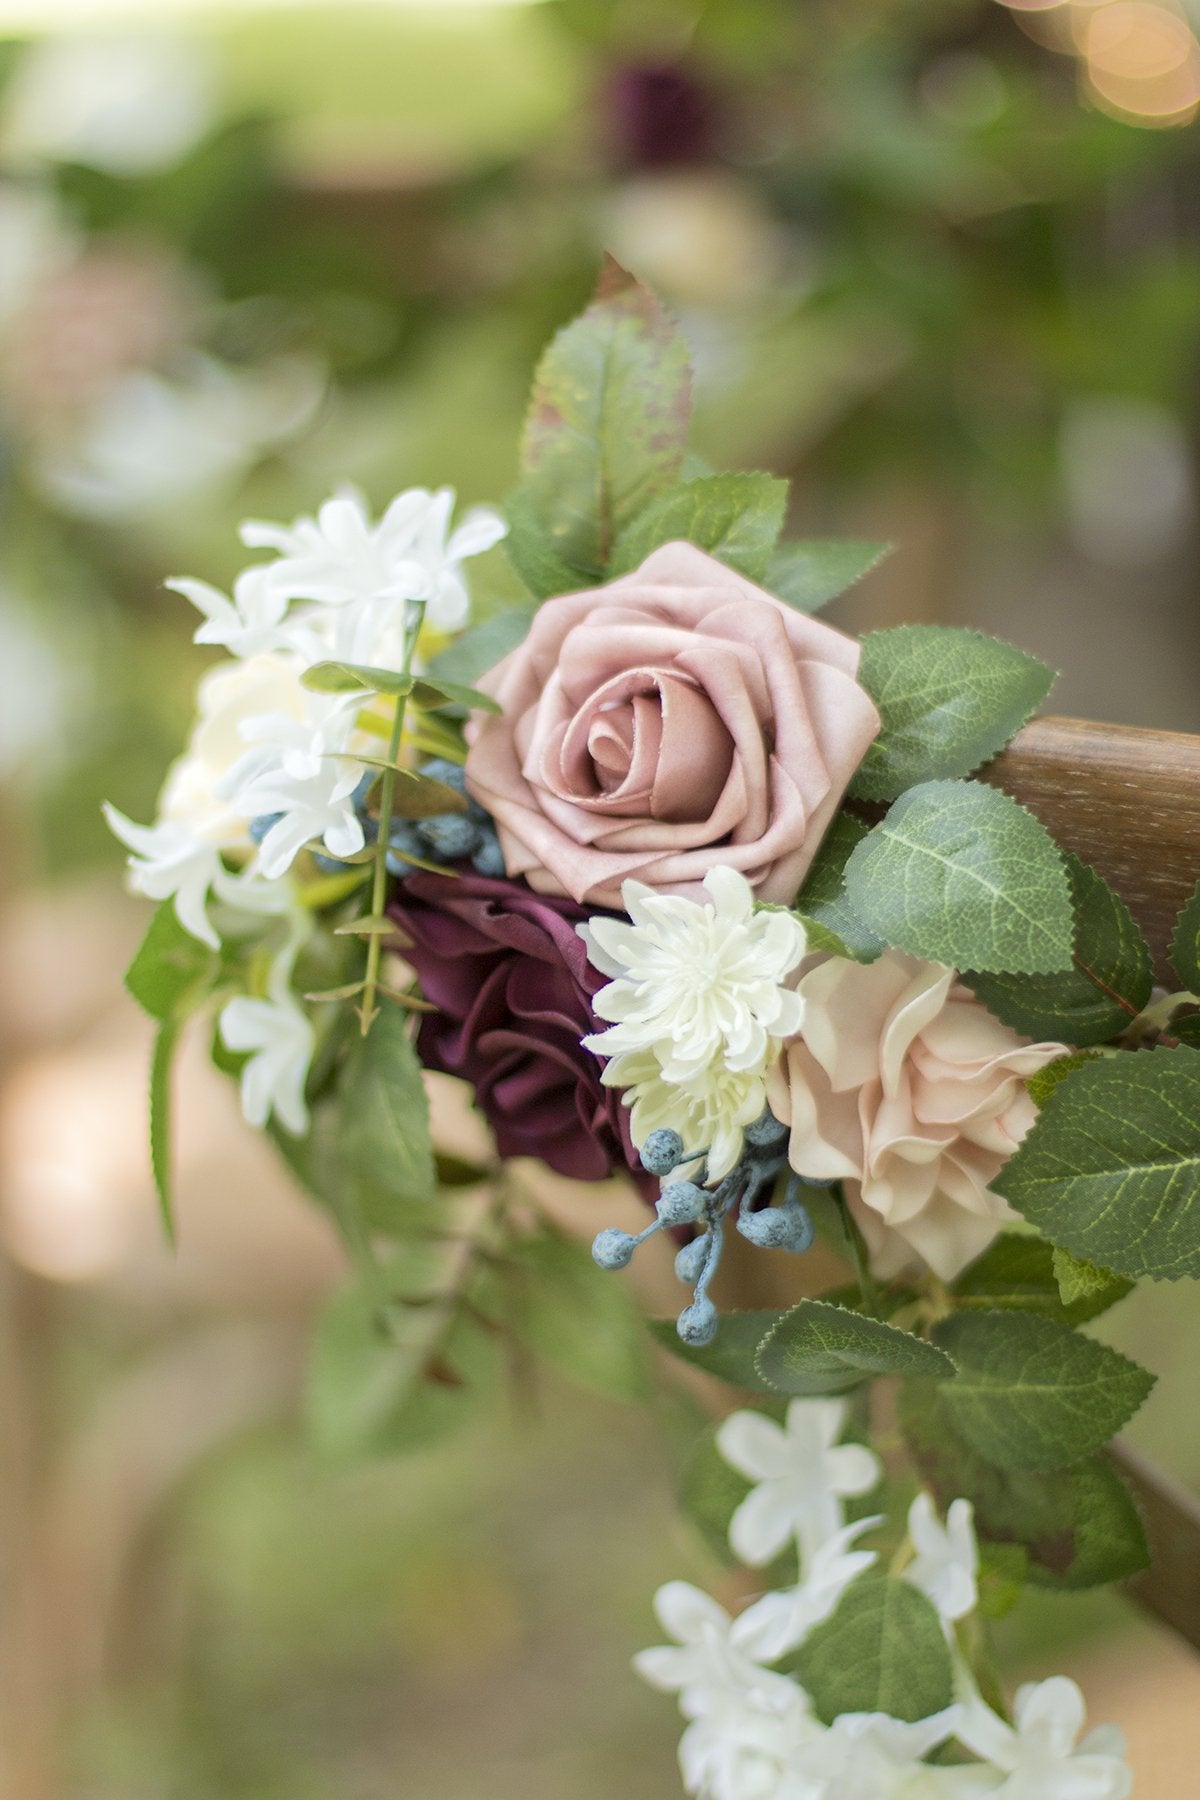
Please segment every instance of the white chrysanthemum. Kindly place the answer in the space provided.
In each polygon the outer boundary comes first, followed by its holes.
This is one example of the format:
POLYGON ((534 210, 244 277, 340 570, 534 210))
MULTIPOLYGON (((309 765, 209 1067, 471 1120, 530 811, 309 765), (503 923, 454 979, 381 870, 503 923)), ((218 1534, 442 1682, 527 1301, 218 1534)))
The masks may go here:
POLYGON ((640 1149, 653 1131, 666 1127, 677 1132, 688 1150, 708 1149, 707 1165, 709 1182, 718 1182, 735 1168, 742 1156, 745 1129, 762 1115, 766 1105, 765 1076, 757 1071, 737 1075, 717 1065, 686 1082, 664 1081, 660 1065, 651 1051, 627 1053, 607 1064, 601 1075, 602 1084, 622 1090, 622 1102, 631 1108, 630 1127, 633 1144, 640 1149))
POLYGON ((597 1054, 611 1059, 651 1052, 666 1082, 690 1082, 718 1064, 732 1075, 763 1071, 782 1040, 800 1030, 804 1002, 783 983, 804 957, 807 937, 796 916, 776 910, 756 911, 750 883, 734 869, 718 865, 705 877, 706 902, 661 893, 632 880, 624 883, 623 898, 632 923, 598 917, 579 927, 594 965, 615 978, 593 998, 599 1017, 614 1022, 609 1029, 583 1040, 597 1054))
POLYGON ((978 1549, 973 1528, 973 1509, 970 1501, 959 1497, 949 1505, 945 1526, 939 1521, 930 1494, 921 1491, 913 1501, 908 1514, 908 1531, 917 1555, 904 1571, 905 1578, 932 1601, 944 1621, 951 1624, 973 1611, 977 1602, 978 1549))

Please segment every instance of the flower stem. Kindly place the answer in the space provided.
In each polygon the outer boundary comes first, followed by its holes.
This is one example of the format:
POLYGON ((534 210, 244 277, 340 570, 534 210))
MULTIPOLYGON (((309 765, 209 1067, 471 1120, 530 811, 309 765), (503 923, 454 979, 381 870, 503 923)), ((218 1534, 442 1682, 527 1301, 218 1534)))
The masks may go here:
MULTIPOLYGON (((395 766, 399 761, 408 696, 402 692, 397 698, 388 746, 388 765, 383 772, 380 793, 380 809, 374 859, 370 912, 372 918, 381 918, 386 903, 388 874, 387 863, 390 847, 390 829, 395 798, 397 773, 395 766)), ((363 991, 358 1013, 363 1037, 367 1035, 379 1010, 375 1003, 383 945, 381 934, 374 933, 368 937, 367 961, 363 991)), ((410 675, 413 655, 425 613, 425 601, 410 601, 405 632, 401 672, 410 675)))
POLYGON ((863 1238, 849 1210, 842 1183, 836 1182, 830 1185, 838 1207, 846 1241, 865 1311, 873 1317, 879 1317, 879 1299, 878 1290, 870 1273, 863 1238))

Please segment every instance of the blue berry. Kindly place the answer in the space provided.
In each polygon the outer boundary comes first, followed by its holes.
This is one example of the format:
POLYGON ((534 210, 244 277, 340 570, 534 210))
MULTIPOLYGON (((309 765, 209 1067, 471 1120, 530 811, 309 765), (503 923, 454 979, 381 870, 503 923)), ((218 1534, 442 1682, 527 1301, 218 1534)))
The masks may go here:
POLYGON ((652 1175, 664 1176, 672 1172, 679 1165, 684 1153, 684 1143, 679 1133, 669 1128, 659 1128, 650 1133, 640 1153, 640 1160, 644 1169, 652 1175))
POLYGON ((743 1214, 737 1221, 737 1229, 750 1242, 760 1248, 785 1250, 798 1255, 810 1248, 814 1237, 814 1228, 810 1217, 804 1208, 794 1201, 785 1201, 781 1206, 768 1208, 756 1213, 743 1214))
POLYGON ((710 1248, 708 1233, 703 1233, 682 1247, 677 1253, 674 1266, 676 1275, 680 1281, 693 1287, 701 1275, 710 1248))
POLYGON ((479 844, 479 828, 468 818, 460 814, 444 814, 420 821, 419 832, 438 860, 451 861, 471 855, 479 844))
POLYGON ((261 815, 251 820, 248 826, 248 832, 251 839, 256 845, 261 845, 268 833, 279 820, 283 817, 283 813, 274 813, 261 815))
POLYGON ((472 856, 472 864, 477 873, 490 878, 501 879, 507 874, 504 856, 499 840, 494 831, 481 831, 479 846, 472 856))
POLYGON ((400 821, 393 824, 389 836, 390 851, 387 860, 387 866, 390 873, 402 877, 413 872, 413 865, 403 860, 404 855, 427 859, 427 846, 409 821, 400 821), (403 855, 392 854, 400 851, 403 855))
POLYGON ((689 1181, 678 1181, 670 1184, 663 1189, 655 1208, 659 1219, 664 1226, 676 1226, 695 1222, 704 1216, 710 1197, 706 1190, 689 1181))
POLYGON ((747 1144, 755 1148, 773 1147, 788 1136, 789 1128, 776 1118, 768 1109, 754 1122, 745 1129, 744 1136, 747 1144))
POLYGON ((677 1320, 677 1333, 682 1341, 692 1347, 702 1347, 712 1341, 718 1329, 719 1317, 715 1305, 706 1298, 699 1298, 680 1313, 677 1320))
POLYGON ((420 769, 421 774, 438 781, 460 793, 465 793, 465 768, 445 758, 432 758, 421 764, 420 769))
POLYGON ((636 1239, 628 1233, 617 1229, 610 1228, 599 1232, 592 1245, 592 1257, 600 1268, 611 1271, 621 1269, 628 1265, 636 1247, 636 1239))

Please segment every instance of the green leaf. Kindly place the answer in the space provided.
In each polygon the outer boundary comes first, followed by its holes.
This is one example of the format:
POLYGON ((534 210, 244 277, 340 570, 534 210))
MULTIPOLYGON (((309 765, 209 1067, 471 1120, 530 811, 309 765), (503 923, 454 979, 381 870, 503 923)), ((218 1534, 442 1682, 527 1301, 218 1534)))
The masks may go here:
POLYGON ((1200 1050, 1162 1049, 1090 1061, 1069 1074, 1049 1097, 1032 1131, 991 1185, 1051 1240, 1080 1259, 1134 1279, 1200 1276, 1200 1050))
POLYGON ((219 954, 187 932, 179 921, 172 900, 165 900, 157 907, 144 938, 125 975, 125 984, 130 994, 149 1016, 161 1022, 185 1016, 207 995, 219 970, 219 954))
POLYGON ((1064 853, 1072 894, 1075 922, 1074 967, 1056 974, 1023 977, 969 973, 964 978, 993 1013, 1022 1034, 1038 1040, 1060 1040, 1079 1047, 1105 1042, 1119 1034, 1149 1001, 1153 985, 1152 952, 1124 902, 1094 870, 1070 853, 1064 853))
POLYGON ((575 592, 592 578, 566 561, 557 552, 550 539, 548 523, 541 517, 529 492, 520 487, 508 499, 505 508, 509 529, 504 546, 509 561, 534 598, 543 600, 575 592))
POLYGON ((171 1071, 180 1033, 179 1021, 167 1019, 160 1026, 155 1038, 151 1064, 149 1099, 149 1125, 151 1165, 163 1228, 169 1243, 175 1243, 175 1228, 171 1189, 171 1126, 172 1116, 170 1083, 171 1071))
POLYGON ((438 1286, 441 1258, 432 1248, 407 1247, 402 1265, 381 1272, 383 1279, 355 1277, 334 1297, 318 1324, 313 1343, 305 1401, 306 1422, 316 1450, 334 1463, 422 1448, 443 1437, 472 1416, 493 1385, 497 1357, 495 1340, 474 1317, 462 1311, 431 1306, 407 1306, 387 1298, 390 1284, 403 1293, 438 1286))
POLYGON ((469 710, 482 711, 497 715, 503 710, 499 703, 492 697, 471 686, 430 674, 419 677, 412 683, 411 696, 417 705, 428 710, 435 710, 448 704, 469 710))
POLYGON ((803 1299, 768 1331, 757 1354, 757 1371, 775 1390, 792 1395, 840 1394, 875 1376, 924 1374, 945 1379, 954 1375, 954 1363, 945 1352, 899 1328, 822 1301, 803 1299))
POLYGON ((1200 993, 1200 883, 1198 883, 1190 898, 1178 916, 1170 948, 1171 963, 1182 985, 1194 993, 1200 993))
POLYGON ((417 1210, 436 1206, 436 1173, 430 1136, 428 1105, 417 1056, 409 1037, 406 1016, 398 1006, 384 1005, 367 1035, 355 1038, 341 1076, 338 1139, 339 1159, 347 1175, 347 1196, 366 1226, 379 1231, 402 1231, 417 1210))
POLYGON ((536 1353, 579 1384, 607 1396, 627 1400, 645 1399, 650 1390, 647 1355, 640 1319, 627 1287, 597 1268, 586 1246, 547 1228, 535 1236, 517 1240, 509 1246, 507 1260, 517 1279, 509 1281, 510 1317, 514 1328, 536 1353))
POLYGON ((1080 1308, 1084 1319, 1097 1316, 1132 1290, 1134 1283, 1110 1270, 1077 1259, 1061 1248, 1054 1248, 1052 1254, 1052 1268, 1064 1305, 1074 1322, 1080 1322, 1080 1308))
POLYGON ((857 678, 879 708, 883 727, 853 779, 849 792, 858 799, 890 801, 922 781, 968 775, 997 753, 1026 721, 1048 693, 1056 676, 1045 664, 1002 641, 968 629, 930 625, 912 625, 866 634, 857 678))
POLYGON ((1025 1087, 1036 1105, 1040 1110, 1060 1083, 1076 1070, 1089 1062, 1100 1060, 1100 1053, 1093 1049, 1074 1054, 1063 1055, 1036 1071, 1025 1080, 1025 1087))
POLYGON ((651 293, 609 257, 590 307, 555 337, 539 364, 522 442, 523 490, 555 556, 579 575, 592 580, 606 572, 615 541, 652 497, 678 479, 685 451, 691 400, 690 362, 684 339, 651 293))
POLYGON ((736 1387, 755 1392, 774 1393, 778 1391, 772 1382, 765 1380, 756 1367, 756 1354, 767 1333, 786 1315, 778 1309, 729 1313, 722 1315, 717 1335, 711 1344, 701 1347, 688 1346, 680 1339, 673 1318, 648 1321, 651 1333, 660 1345, 690 1364, 736 1387))
POLYGON ((917 1721, 943 1710, 953 1699, 953 1664, 938 1613, 927 1597, 910 1583, 872 1572, 852 1581, 831 1617, 812 1631, 797 1656, 798 1674, 820 1718, 828 1724, 844 1712, 883 1713, 900 1720, 917 1721))
POLYGON ((833 934, 856 960, 870 963, 882 952, 885 943, 860 920, 848 901, 845 882, 845 868, 850 855, 869 834, 869 828, 851 814, 843 812, 836 815, 822 842, 796 903, 796 909, 806 922, 812 921, 833 934))
POLYGON ((344 694, 360 692, 364 694, 374 693, 400 697, 412 691, 414 680, 413 675, 383 668, 340 661, 326 661, 314 664, 301 674, 301 684, 312 691, 322 693, 344 694))
POLYGON ((781 545, 771 559, 763 584, 769 592, 801 612, 811 614, 848 589, 879 563, 890 551, 891 545, 853 540, 812 540, 781 545))
POLYGON ((935 1340, 957 1363, 958 1375, 944 1386, 941 1404, 962 1437, 985 1459, 1001 1467, 1041 1471, 1058 1469, 1092 1454, 1120 1430, 1149 1394, 1155 1378, 1118 1352, 1053 1319, 1019 1311, 960 1312, 937 1325, 935 1340))
POLYGON ((847 893, 854 912, 885 941, 908 953, 960 969, 1036 974, 1071 967, 1074 927, 1069 883, 1062 855, 1042 824, 1004 793, 976 782, 933 781, 909 790, 852 853, 846 866, 847 893))
POLYGON ((1130 1291, 1132 1284, 1105 1271, 1105 1284, 1074 1290, 1069 1298, 1058 1277, 1058 1252, 1040 1236, 1022 1232, 1004 1232, 958 1279, 951 1290, 957 1306, 975 1309, 1003 1308, 1034 1312, 1078 1326, 1100 1315, 1130 1291))
POLYGON ((429 674, 439 679, 447 679, 473 685, 524 641, 535 615, 532 609, 512 608, 496 614, 465 633, 430 661, 429 674))
POLYGON ((657 495, 618 537, 611 562, 611 574, 619 575, 634 569, 658 546, 682 539, 757 582, 765 576, 773 548, 781 530, 788 497, 788 483, 763 473, 720 474, 685 482, 657 495))
POLYGON ((1050 1473, 998 1468, 978 1455, 956 1429, 944 1405, 947 1384, 916 1381, 904 1384, 900 1399, 900 1420, 913 1461, 944 1509, 959 1495, 971 1500, 985 1561, 989 1544, 1018 1544, 1029 1555, 1028 1579, 1038 1585, 1076 1591, 1127 1578, 1147 1566, 1149 1558, 1141 1520, 1124 1484, 1102 1455, 1050 1473))

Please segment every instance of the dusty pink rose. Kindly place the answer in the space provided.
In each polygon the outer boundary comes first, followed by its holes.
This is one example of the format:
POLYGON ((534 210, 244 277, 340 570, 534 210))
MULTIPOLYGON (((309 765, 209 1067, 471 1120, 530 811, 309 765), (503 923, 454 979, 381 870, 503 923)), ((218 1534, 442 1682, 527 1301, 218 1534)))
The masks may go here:
POLYGON ((795 611, 686 542, 658 548, 635 572, 594 591, 554 598, 541 607, 525 641, 478 683, 501 703, 504 715, 477 722, 467 765, 468 788, 496 820, 510 876, 525 876, 535 890, 620 909, 622 881, 629 877, 678 893, 694 892, 715 861, 742 871, 763 901, 792 901, 854 772, 880 727, 875 706, 855 679, 861 650, 854 640, 795 611))
POLYGON ((806 1004, 802 1036, 790 1044, 767 1089, 772 1109, 791 1126, 790 1161, 799 1174, 845 1182, 848 1200, 867 1241, 875 1271, 885 1278, 925 1263, 943 1280, 951 1279, 989 1244, 1002 1222, 1016 1215, 988 1187, 1037 1117, 1023 1080, 1066 1051, 1062 1044, 1030 1044, 990 1014, 949 969, 890 950, 869 966, 828 958, 804 974, 798 986, 806 1004))

